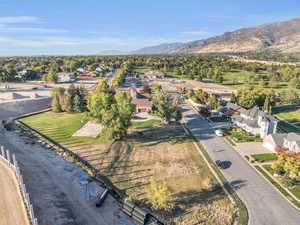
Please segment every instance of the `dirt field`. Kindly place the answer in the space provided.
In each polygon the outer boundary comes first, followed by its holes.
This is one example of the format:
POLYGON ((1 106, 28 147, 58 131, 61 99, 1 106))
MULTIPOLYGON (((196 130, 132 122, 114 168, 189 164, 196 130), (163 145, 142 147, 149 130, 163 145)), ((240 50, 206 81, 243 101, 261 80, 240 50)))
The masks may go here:
POLYGON ((167 81, 160 81, 162 82, 157 81, 154 83, 157 83, 163 86, 168 86, 180 88, 184 87, 187 89, 189 89, 200 88, 209 93, 217 94, 223 97, 224 98, 230 98, 231 94, 237 91, 232 87, 206 82, 202 82, 193 80, 184 80, 184 82, 180 83, 174 83, 167 81))
POLYGON ((18 183, 12 169, 8 167, 5 163, 0 160, 0 185, 1 189, 0 196, 0 225, 28 225, 30 224, 22 197, 20 191, 18 187, 18 183))
POLYGON ((92 142, 88 139, 75 139, 69 135, 77 130, 73 129, 70 133, 65 128, 76 127, 76 120, 81 121, 73 114, 69 115, 63 114, 52 115, 51 113, 45 113, 23 120, 30 124, 41 132, 51 137, 88 161, 95 167, 99 169, 102 174, 108 177, 116 186, 135 198, 145 205, 150 207, 147 192, 150 178, 155 178, 164 179, 171 188, 175 198, 176 203, 176 207, 172 213, 166 213, 159 211, 152 211, 157 215, 162 217, 171 224, 184 225, 204 224, 219 225, 228 225, 232 223, 233 208, 229 200, 224 194, 201 157, 193 146, 191 137, 186 136, 181 126, 165 126, 159 125, 139 127, 131 127, 126 140, 113 143, 107 142, 101 142, 101 139, 96 139, 98 142, 92 142), (64 118, 71 116, 76 119, 73 122, 64 118), (67 126, 67 123, 71 123, 73 125, 67 126), (64 135, 60 131, 66 131, 64 135), (63 117, 60 120, 59 115, 63 117), (44 124, 46 119, 47 125, 44 124))

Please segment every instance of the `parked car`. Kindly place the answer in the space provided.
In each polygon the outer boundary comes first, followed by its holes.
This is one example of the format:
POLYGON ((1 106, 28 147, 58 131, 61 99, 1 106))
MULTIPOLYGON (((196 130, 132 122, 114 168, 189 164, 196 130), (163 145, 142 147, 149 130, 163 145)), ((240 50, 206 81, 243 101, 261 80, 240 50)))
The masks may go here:
POLYGON ((226 161, 216 160, 215 162, 217 166, 221 169, 226 169, 230 167, 232 163, 230 161, 226 161))
POLYGON ((219 137, 225 136, 225 134, 222 130, 218 129, 216 131, 215 129, 215 133, 217 136, 221 136, 219 137))

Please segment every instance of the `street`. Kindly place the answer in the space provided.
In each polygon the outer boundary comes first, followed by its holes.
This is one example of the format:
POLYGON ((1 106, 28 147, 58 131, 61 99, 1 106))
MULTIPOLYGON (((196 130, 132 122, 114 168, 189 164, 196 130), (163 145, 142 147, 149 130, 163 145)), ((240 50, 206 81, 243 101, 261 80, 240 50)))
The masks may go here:
POLYGON ((249 225, 300 225, 300 212, 290 205, 290 203, 285 199, 246 162, 223 138, 217 137, 207 121, 202 119, 195 111, 188 106, 183 106, 183 121, 197 139, 203 146, 213 160, 229 161, 232 163, 230 167, 222 171, 222 173, 247 207, 249 215, 249 225))

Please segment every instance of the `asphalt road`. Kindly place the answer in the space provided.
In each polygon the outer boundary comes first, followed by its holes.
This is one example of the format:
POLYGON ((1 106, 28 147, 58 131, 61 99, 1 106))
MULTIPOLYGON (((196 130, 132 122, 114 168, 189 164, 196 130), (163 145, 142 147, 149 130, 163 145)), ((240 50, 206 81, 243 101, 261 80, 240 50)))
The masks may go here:
POLYGON ((230 167, 222 171, 227 180, 235 190, 248 209, 249 217, 249 225, 300 225, 300 212, 290 205, 290 203, 285 199, 266 181, 234 150, 231 145, 227 143, 224 139, 216 136, 206 120, 202 120, 200 116, 188 106, 183 106, 183 120, 194 135, 202 144, 213 160, 229 161, 232 163, 230 167))

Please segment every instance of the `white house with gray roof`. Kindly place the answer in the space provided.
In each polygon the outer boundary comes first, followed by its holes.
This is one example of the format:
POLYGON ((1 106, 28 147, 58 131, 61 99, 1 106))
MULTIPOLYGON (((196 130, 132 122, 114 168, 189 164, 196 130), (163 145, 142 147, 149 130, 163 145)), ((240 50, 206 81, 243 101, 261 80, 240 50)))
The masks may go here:
POLYGON ((287 151, 298 153, 300 153, 300 135, 299 135, 295 133, 286 133, 282 134, 271 134, 265 137, 263 141, 263 146, 268 149, 272 151, 276 152, 276 149, 281 148, 285 148, 289 150, 287 151))
POLYGON ((232 122, 239 127, 248 132, 254 135, 257 135, 263 138, 270 134, 275 134, 277 130, 277 121, 274 117, 269 114, 262 111, 257 107, 253 107, 253 108, 240 113, 240 115, 236 115, 232 116, 232 122))

